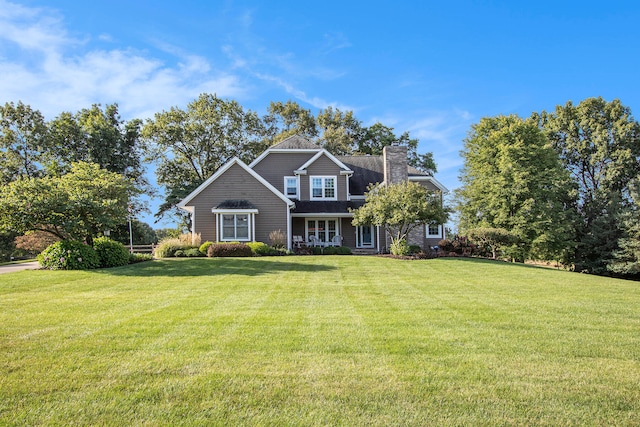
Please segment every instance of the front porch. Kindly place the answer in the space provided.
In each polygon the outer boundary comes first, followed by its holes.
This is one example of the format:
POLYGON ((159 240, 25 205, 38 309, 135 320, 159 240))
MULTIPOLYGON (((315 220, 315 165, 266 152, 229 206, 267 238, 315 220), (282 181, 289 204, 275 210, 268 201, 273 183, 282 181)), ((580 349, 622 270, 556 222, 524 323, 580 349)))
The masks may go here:
POLYGON ((351 224, 352 216, 318 216, 317 214, 312 216, 296 216, 292 217, 292 225, 293 247, 308 246, 317 246, 321 247, 338 246, 344 246, 348 247, 353 251, 366 251, 369 253, 375 253, 379 252, 376 238, 377 234, 377 228, 373 226, 361 227, 355 227, 351 224))

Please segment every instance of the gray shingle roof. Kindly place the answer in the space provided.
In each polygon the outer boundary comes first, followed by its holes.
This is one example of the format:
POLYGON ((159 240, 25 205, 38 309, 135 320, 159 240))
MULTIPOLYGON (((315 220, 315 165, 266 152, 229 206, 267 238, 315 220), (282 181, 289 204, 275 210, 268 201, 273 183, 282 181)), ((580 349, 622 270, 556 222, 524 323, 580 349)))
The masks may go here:
POLYGON ((361 207, 364 203, 364 201, 296 201, 293 213, 349 213, 349 208, 354 209, 361 207))
POLYGON ((274 145, 269 148, 273 149, 320 149, 322 148, 310 139, 300 135, 294 135, 285 139, 279 143, 274 145))
POLYGON ((216 208, 217 209, 257 209, 250 201, 246 200, 233 200, 225 200, 219 204, 216 208))
MULTIPOLYGON (((383 156, 379 155, 353 155, 351 156, 337 156, 337 158, 354 172, 349 182, 350 190, 351 194, 356 195, 363 195, 367 190, 367 186, 371 183, 380 183, 384 181, 384 163, 383 156)), ((430 175, 417 169, 412 166, 408 166, 408 176, 430 176, 430 175)))

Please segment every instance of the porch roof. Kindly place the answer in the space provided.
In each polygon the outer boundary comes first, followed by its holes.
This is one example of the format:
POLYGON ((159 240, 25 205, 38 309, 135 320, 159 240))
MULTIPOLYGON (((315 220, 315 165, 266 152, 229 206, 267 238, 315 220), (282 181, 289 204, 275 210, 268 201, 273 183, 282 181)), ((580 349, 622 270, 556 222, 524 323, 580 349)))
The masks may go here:
POLYGON ((248 210, 253 209, 257 209, 250 201, 246 200, 225 200, 215 207, 215 209, 228 209, 241 210, 245 209, 248 210))
POLYGON ((364 204, 364 200, 359 200, 355 201, 295 201, 295 207, 292 212, 292 216, 312 216, 316 215, 323 216, 321 215, 344 216, 352 216, 351 212, 349 212, 349 208, 356 209, 360 207, 364 204))

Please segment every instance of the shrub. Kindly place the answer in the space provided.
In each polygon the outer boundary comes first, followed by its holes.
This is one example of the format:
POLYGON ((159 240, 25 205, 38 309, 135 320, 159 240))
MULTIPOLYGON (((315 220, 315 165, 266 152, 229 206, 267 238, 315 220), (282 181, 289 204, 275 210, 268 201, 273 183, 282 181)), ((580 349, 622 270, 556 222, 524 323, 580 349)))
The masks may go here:
POLYGON ((190 233, 186 233, 179 236, 178 239, 183 245, 188 246, 193 246, 195 245, 196 247, 200 246, 201 242, 201 235, 200 233, 194 234, 190 233))
POLYGON ((200 257, 204 256, 197 247, 193 247, 183 251, 185 257, 200 257))
POLYGON ((210 241, 206 241, 200 245, 199 250, 203 255, 207 255, 208 248, 215 243, 210 241))
POLYGON ((254 255, 251 249, 248 245, 241 243, 217 243, 209 246, 207 254, 208 257, 250 257, 254 255))
POLYGON ((254 254, 261 256, 270 255, 272 255, 275 251, 266 244, 262 242, 251 242, 246 244, 249 246, 254 254))
POLYGON ((133 264, 141 262, 149 261, 153 260, 153 256, 151 254, 133 253, 129 255, 129 264, 133 264))
POLYGON ((63 240, 55 243, 46 248, 38 257, 38 261, 43 268, 54 270, 81 270, 98 268, 100 265, 100 259, 94 248, 80 242, 67 240, 63 240))
POLYGON ((129 252, 125 246, 121 243, 113 240, 107 237, 99 237, 94 240, 94 248, 98 256, 100 264, 100 267, 107 268, 127 265, 129 262, 129 252))
POLYGON ((398 256, 404 256, 409 255, 409 247, 406 240, 405 239, 401 239, 393 242, 390 246, 390 250, 391 254, 398 256))
POLYGON ((175 256, 175 252, 182 249, 184 245, 179 239, 175 238, 169 238, 161 240, 155 250, 155 257, 162 258, 171 257, 175 256))
POLYGON ((443 239, 438 242, 438 248, 443 254, 448 255, 460 255, 469 256, 474 254, 477 250, 477 246, 469 241, 469 239, 463 236, 456 236, 452 239, 443 239))
POLYGON ((277 249, 287 247, 287 239, 286 235, 282 231, 278 229, 270 232, 269 237, 272 246, 277 249))
POLYGON ((351 255, 352 253, 351 249, 349 247, 345 246, 341 246, 337 248, 337 254, 340 255, 351 255))
POLYGON ((422 252, 422 248, 418 245, 409 245, 408 248, 409 254, 417 254, 421 252, 422 252))
POLYGON ((175 251, 173 255, 175 257, 185 257, 185 253, 184 250, 180 249, 179 249, 175 251))
POLYGON ((331 246, 324 248, 322 252, 325 255, 336 255, 337 253, 337 248, 332 246, 331 246))

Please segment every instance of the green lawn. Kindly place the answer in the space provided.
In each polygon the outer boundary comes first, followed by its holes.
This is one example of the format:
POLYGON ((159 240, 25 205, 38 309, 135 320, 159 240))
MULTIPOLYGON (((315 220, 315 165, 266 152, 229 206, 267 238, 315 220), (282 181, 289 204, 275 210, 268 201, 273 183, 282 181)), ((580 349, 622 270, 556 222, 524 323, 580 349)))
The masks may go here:
POLYGON ((640 425, 640 283, 467 258, 412 261, 356 256, 305 256, 243 259, 180 259, 149 262, 121 268, 89 272, 29 271, 0 275, 0 425, 76 424, 125 425, 501 425, 640 425))

